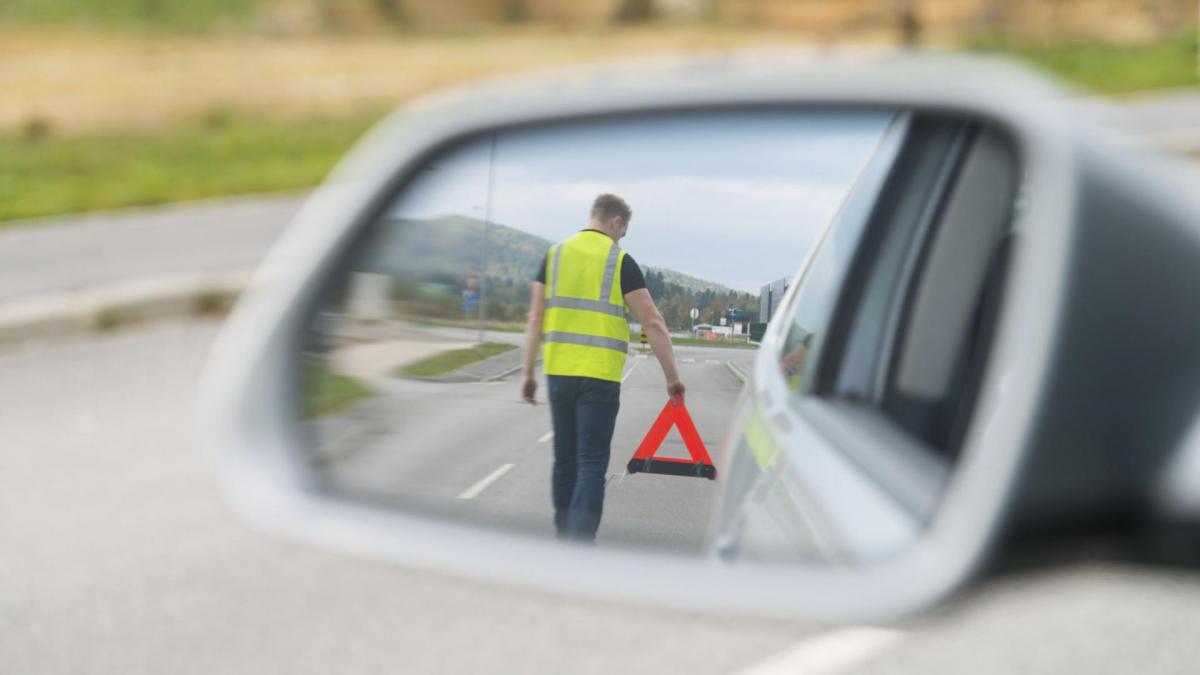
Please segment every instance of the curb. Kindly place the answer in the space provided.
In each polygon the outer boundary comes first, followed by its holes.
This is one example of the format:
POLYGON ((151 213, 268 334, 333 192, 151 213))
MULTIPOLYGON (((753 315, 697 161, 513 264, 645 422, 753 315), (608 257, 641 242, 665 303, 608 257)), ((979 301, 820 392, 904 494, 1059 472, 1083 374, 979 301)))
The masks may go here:
POLYGON ((726 361, 725 364, 734 376, 738 378, 744 385, 748 382, 748 377, 744 372, 730 361, 726 361))
MULTIPOLYGON (((480 380, 482 382, 491 382, 500 380, 505 378, 512 374, 522 370, 524 364, 519 364, 498 374, 485 377, 480 380)), ((540 358, 535 360, 535 364, 540 361, 540 358)))
MULTIPOLYGON (((461 371, 486 362, 490 359, 485 360, 465 365, 460 368, 450 372, 435 376, 401 376, 407 379, 422 381, 448 383, 459 383, 474 382, 487 383, 499 381, 521 370, 524 365, 519 363, 500 372, 480 377, 467 377, 461 371)), ((507 352, 491 357, 493 359, 505 356, 510 352, 507 352)), ((535 365, 541 362, 540 355, 535 361, 535 365)))
POLYGON ((0 303, 0 347, 27 341, 111 331, 131 324, 172 318, 222 316, 228 311, 239 294, 248 286, 251 273, 245 270, 227 271, 142 279, 72 290, 38 294, 0 303))

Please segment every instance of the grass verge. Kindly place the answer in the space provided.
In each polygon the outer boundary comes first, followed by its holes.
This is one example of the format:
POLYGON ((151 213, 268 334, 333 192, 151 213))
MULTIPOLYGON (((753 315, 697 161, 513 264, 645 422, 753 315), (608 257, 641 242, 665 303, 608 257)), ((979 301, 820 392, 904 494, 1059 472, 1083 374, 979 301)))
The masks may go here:
POLYGON ((307 188, 319 183, 349 146, 379 117, 375 113, 290 120, 231 113, 207 115, 169 131, 149 133, 125 132, 92 133, 59 138, 16 132, 0 134, 0 221, 122 207, 150 205, 206 198, 307 188))
POLYGON ((725 341, 718 340, 712 341, 695 338, 684 338, 672 337, 672 344, 675 345, 725 348, 748 349, 757 349, 759 346, 741 342, 725 341))
MULTIPOLYGON (((673 345, 682 346, 693 346, 719 348, 757 349, 758 345, 741 342, 725 341, 720 340, 712 341, 700 338, 684 338, 672 336, 671 340, 673 345)), ((635 347, 639 348, 643 347, 640 340, 640 334, 635 332, 631 332, 630 337, 630 343, 635 347)), ((644 347, 650 349, 648 342, 644 347)))
POLYGON ((109 307, 99 310, 92 318, 92 329, 103 332, 115 330, 138 320, 136 313, 120 307, 109 307))
POLYGON ((228 314, 236 302, 238 296, 236 292, 220 290, 209 290, 201 293, 193 299, 193 311, 196 316, 217 317, 222 317, 228 314))
MULTIPOLYGON (((361 44, 360 53, 344 42, 314 41, 264 45, 254 41, 220 43, 220 47, 198 43, 153 43, 163 53, 187 52, 187 58, 162 60, 161 69, 200 90, 188 96, 137 98, 143 92, 176 91, 159 80, 144 80, 145 68, 131 68, 130 44, 119 40, 98 52, 79 52, 74 59, 101 63, 106 69, 126 63, 119 87, 104 78, 73 75, 77 81, 49 87, 66 93, 38 100, 38 107, 55 111, 55 116, 33 117, 0 135, 0 227, 7 221, 106 209, 305 188, 318 184, 353 141, 381 115, 383 108, 294 119, 279 114, 230 112, 254 104, 223 89, 203 90, 206 74, 229 67, 223 50, 231 49, 245 68, 245 85, 234 89, 284 99, 288 87, 261 93, 256 87, 287 84, 307 93, 288 109, 303 110, 337 102, 342 110, 376 100, 396 102, 439 85, 489 74, 525 70, 549 63, 581 62, 621 53, 640 54, 765 44, 785 44, 794 39, 783 33, 707 30, 641 31, 631 30, 565 39, 542 33, 503 32, 453 41, 428 37, 361 44), (121 115, 164 107, 159 130, 63 132, 72 116, 60 112, 86 108, 81 101, 111 98, 110 91, 132 92, 109 106, 121 115), (429 77, 391 81, 368 67, 382 58, 413 64, 412 70, 429 77), (324 100, 329 73, 336 73, 355 94, 333 101, 324 100), (209 112, 181 122, 169 104, 185 97, 188 111, 211 105, 209 112), (329 64, 314 70, 312 63, 329 64)), ((1016 57, 1098 93, 1112 94, 1198 84, 1196 68, 1197 32, 1190 31, 1169 39, 1144 44, 1115 44, 1094 41, 1048 44, 1008 41, 975 42, 971 48, 1016 57)), ((15 95, 36 96, 45 72, 73 72, 70 61, 38 60, 50 57, 34 49, 13 73, 38 73, 15 95)))
POLYGON ((31 25, 74 25, 78 26, 197 32, 243 20, 266 3, 262 0, 190 0, 178 2, 165 2, 158 0, 18 0, 0 5, 0 21, 31 25))
POLYGON ((972 48, 979 51, 996 52, 1023 60, 1050 73, 1078 84, 1091 92, 1103 94, 1116 94, 1200 84, 1197 74, 1198 32, 1188 31, 1169 39, 1145 43, 1120 44, 1094 41, 1048 44, 995 41, 972 44, 972 48))
MULTIPOLYGON (((479 322, 426 319, 408 319, 410 323, 418 326, 452 328, 478 330, 479 322)), ((525 325, 519 322, 499 322, 487 321, 484 326, 485 331, 513 333, 524 333, 525 325)))
POLYGON ((416 377, 430 377, 450 373, 463 367, 516 349, 516 345, 488 342, 479 347, 448 351, 401 367, 396 372, 401 375, 416 377))
POLYGON ((306 380, 306 393, 305 414, 306 418, 314 418, 341 410, 360 399, 371 396, 375 393, 365 384, 355 378, 333 373, 320 366, 313 366, 308 369, 306 380))

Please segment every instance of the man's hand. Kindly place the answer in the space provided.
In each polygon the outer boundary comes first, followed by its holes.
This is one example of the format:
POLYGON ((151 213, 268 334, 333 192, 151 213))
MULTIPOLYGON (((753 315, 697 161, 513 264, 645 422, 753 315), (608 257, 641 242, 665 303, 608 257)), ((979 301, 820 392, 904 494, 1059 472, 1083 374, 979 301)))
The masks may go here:
POLYGON ((624 295, 626 302, 637 316, 659 362, 667 382, 667 390, 669 398, 682 404, 685 388, 679 376, 669 332, 663 319, 647 289, 642 288, 624 295))
POLYGON ((532 405, 536 405, 536 401, 535 394, 537 386, 536 380, 530 377, 525 379, 522 386, 522 399, 532 405))
POLYGON ((677 399, 678 404, 684 404, 685 386, 679 379, 672 382, 668 382, 667 389, 668 396, 673 400, 677 399))

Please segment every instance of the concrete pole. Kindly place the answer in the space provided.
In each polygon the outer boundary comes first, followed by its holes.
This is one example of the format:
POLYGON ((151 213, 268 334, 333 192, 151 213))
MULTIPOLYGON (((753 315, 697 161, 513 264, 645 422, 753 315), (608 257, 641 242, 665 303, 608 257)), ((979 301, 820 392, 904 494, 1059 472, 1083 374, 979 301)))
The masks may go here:
POLYGON ((490 143, 488 181, 484 218, 481 251, 481 270, 479 294, 479 348, 482 352, 486 331, 486 307, 487 261, 487 239, 492 215, 493 197, 495 180, 496 134, 492 132, 490 143))

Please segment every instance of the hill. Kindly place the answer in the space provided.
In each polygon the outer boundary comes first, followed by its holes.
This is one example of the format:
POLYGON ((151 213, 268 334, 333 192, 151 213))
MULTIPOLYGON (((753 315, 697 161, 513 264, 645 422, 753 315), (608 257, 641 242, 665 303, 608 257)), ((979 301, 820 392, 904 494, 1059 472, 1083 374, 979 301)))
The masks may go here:
MULTIPOLYGON (((441 288, 441 301, 426 303, 424 311, 451 317, 461 312, 460 297, 468 276, 480 274, 480 260, 485 258, 484 289, 488 316, 500 320, 521 320, 528 309, 529 285, 535 277, 551 241, 501 224, 492 224, 484 237, 483 220, 459 215, 447 215, 430 219, 390 221, 368 248, 358 266, 360 270, 385 273, 397 279, 397 298, 406 301, 429 296, 431 287, 441 288)), ((645 267, 647 283, 669 325, 675 330, 690 326, 690 308, 695 307, 706 313, 700 320, 715 321, 730 307, 757 312, 757 298, 716 283, 664 268, 645 267)))
POLYGON ((690 292, 697 293, 710 292, 723 295, 737 292, 732 288, 713 282, 700 279, 683 273, 668 269, 646 265, 647 274, 652 271, 661 275, 663 282, 676 285, 690 292))

